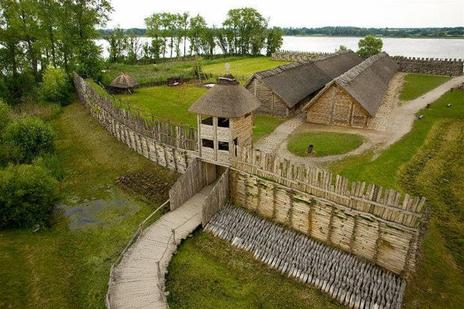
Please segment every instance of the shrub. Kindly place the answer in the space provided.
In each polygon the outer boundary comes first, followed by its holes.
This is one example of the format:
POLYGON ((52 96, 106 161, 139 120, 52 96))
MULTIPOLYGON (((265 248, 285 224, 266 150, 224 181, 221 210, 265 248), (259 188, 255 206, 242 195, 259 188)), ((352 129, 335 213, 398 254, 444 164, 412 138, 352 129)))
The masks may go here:
POLYGON ((52 129, 40 119, 31 117, 26 117, 13 121, 4 129, 3 136, 3 140, 5 145, 10 148, 10 152, 16 156, 9 159, 18 163, 29 163, 40 155, 51 153, 54 149, 54 141, 55 135, 52 129))
POLYGON ((31 165, 17 165, 8 167, 0 173, 0 228, 4 228, 11 227, 15 228, 22 227, 32 227, 37 224, 43 226, 48 224, 55 204, 58 200, 58 192, 57 181, 51 176, 47 170, 39 166, 31 165))
POLYGON ((9 106, 0 99, 0 132, 2 132, 5 127, 10 123, 11 119, 11 110, 9 106))
POLYGON ((70 102, 72 94, 72 89, 71 85, 70 80, 68 76, 64 70, 59 68, 48 67, 45 71, 41 85, 39 91, 42 98, 47 101, 59 103, 62 105, 66 105, 70 102))

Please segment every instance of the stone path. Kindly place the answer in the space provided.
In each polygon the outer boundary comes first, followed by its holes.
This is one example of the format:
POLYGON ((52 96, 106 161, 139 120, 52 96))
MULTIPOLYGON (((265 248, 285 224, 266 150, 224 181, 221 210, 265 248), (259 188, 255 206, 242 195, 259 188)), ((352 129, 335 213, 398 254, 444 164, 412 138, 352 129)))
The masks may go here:
POLYGON ((299 127, 305 122, 305 113, 301 113, 286 121, 281 124, 270 134, 264 138, 260 140, 255 144, 255 148, 263 152, 268 153, 273 153, 277 151, 282 143, 287 140, 290 134, 291 134, 299 127))
POLYGON ((148 228, 144 232, 126 253, 121 262, 113 271, 113 280, 109 288, 109 300, 110 308, 168 308, 164 293, 164 280, 170 260, 176 249, 177 245, 197 228, 201 225, 202 205, 213 186, 208 186, 194 196, 179 208, 166 214, 148 228))
POLYGON ((400 140, 405 135, 411 131, 417 112, 435 101, 452 88, 456 87, 463 83, 464 83, 464 76, 460 76, 454 78, 435 88, 418 98, 410 101, 406 102, 395 110, 391 119, 389 127, 387 127, 387 134, 388 138, 382 148, 386 148, 400 140))

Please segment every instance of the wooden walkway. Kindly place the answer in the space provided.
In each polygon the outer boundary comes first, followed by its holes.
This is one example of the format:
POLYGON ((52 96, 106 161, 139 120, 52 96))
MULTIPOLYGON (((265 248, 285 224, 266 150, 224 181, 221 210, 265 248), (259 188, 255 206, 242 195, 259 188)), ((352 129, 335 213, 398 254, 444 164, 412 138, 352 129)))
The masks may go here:
POLYGON ((172 256, 181 240, 184 239, 200 225, 202 220, 202 205, 213 186, 207 186, 177 209, 166 214, 147 229, 125 254, 120 263, 113 271, 114 279, 109 289, 109 304, 111 309, 118 308, 168 308, 164 292, 165 275, 172 256))

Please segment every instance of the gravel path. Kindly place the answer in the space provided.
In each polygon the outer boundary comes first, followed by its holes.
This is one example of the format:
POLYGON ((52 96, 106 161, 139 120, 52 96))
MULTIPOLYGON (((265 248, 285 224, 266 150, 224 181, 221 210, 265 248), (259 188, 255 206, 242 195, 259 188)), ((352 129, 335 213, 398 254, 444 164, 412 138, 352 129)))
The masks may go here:
MULTIPOLYGON (((281 132, 274 132, 265 139, 261 140, 256 147, 261 150, 264 149, 270 152, 277 152, 278 156, 285 158, 297 163, 309 166, 320 166, 327 163, 343 159, 347 157, 361 154, 371 149, 379 152, 387 148, 391 145, 397 142, 404 136, 411 131, 417 112, 424 108, 435 101, 452 88, 457 87, 464 82, 464 76, 456 77, 432 90, 418 98, 413 100, 404 102, 400 106, 398 96, 402 82, 402 75, 398 75, 398 79, 391 86, 396 90, 397 94, 390 93, 386 99, 387 104, 392 110, 389 118, 385 115, 381 117, 388 121, 387 125, 379 125, 379 131, 342 127, 318 125, 310 124, 306 123, 297 127, 292 127, 295 123, 293 118, 277 128, 281 132), (288 136, 297 129, 302 132, 313 132, 322 131, 357 134, 362 136, 367 140, 361 146, 345 154, 321 157, 300 157, 293 154, 287 149, 288 136), (284 132, 289 134, 284 137, 284 132), (264 144, 269 142, 270 146, 264 144), (294 129, 289 133, 291 128, 294 129)), ((302 121, 304 122, 304 117, 301 117, 302 121)))
POLYGON ((454 78, 432 90, 420 97, 416 99, 406 102, 394 110, 390 123, 386 130, 387 134, 387 138, 382 148, 384 149, 400 140, 405 135, 411 131, 417 112, 435 101, 452 88, 456 87, 463 83, 464 83, 464 76, 460 76, 454 78))
POLYGON ((255 144, 255 148, 263 152, 268 153, 275 153, 279 148, 282 143, 286 141, 291 134, 300 126, 305 123, 305 113, 301 113, 286 121, 281 124, 270 134, 264 138, 260 140, 255 144))

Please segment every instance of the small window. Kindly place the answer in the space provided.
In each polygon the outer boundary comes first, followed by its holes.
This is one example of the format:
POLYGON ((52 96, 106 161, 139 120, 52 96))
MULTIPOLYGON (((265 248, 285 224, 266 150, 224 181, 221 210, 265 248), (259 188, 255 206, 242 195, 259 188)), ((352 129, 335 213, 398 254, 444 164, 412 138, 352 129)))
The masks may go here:
POLYGON ((229 151, 229 143, 227 142, 218 142, 218 149, 221 150, 225 151, 229 151))
POLYGON ((201 123, 205 125, 209 125, 212 126, 213 124, 213 119, 212 117, 208 117, 208 118, 203 119, 202 118, 201 123))
POLYGON ((247 113, 245 116, 245 118, 249 118, 247 117, 251 116, 251 113, 247 113))
POLYGON ((218 126, 220 127, 229 128, 229 118, 218 118, 218 126))
POLYGON ((214 149, 214 142, 212 140, 206 139, 202 139, 202 146, 205 147, 214 149))

